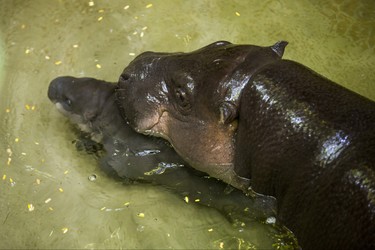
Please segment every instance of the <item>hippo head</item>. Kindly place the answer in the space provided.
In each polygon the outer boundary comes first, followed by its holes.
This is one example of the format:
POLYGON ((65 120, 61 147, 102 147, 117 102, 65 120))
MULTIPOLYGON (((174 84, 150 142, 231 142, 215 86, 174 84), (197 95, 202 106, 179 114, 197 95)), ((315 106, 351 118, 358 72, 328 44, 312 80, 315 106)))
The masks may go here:
POLYGON ((234 145, 234 135, 236 131, 239 101, 241 91, 254 73, 264 65, 280 59, 288 42, 281 41, 270 47, 262 47, 250 45, 235 45, 225 41, 219 41, 189 53, 162 53, 146 52, 139 55, 125 68, 120 77, 117 92, 117 100, 124 116, 132 127, 140 133, 153 135, 167 139, 181 156, 195 168, 206 172, 215 177, 220 177, 221 173, 215 174, 211 170, 224 172, 227 165, 233 165, 234 145))
POLYGON ((83 132, 92 132, 93 127, 92 124, 101 113, 109 98, 114 95, 115 85, 92 78, 76 78, 74 77, 66 76, 64 77, 59 77, 51 81, 48 90, 48 97, 56 106, 59 111, 69 118, 72 123, 77 125, 83 132))

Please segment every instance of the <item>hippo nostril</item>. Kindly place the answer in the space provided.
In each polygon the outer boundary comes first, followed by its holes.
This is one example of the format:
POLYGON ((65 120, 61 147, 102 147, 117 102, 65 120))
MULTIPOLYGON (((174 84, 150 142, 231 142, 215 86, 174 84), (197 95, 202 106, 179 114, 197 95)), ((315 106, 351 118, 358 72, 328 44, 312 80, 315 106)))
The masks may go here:
POLYGON ((126 81, 130 79, 130 76, 127 74, 123 74, 121 75, 119 80, 122 82, 126 81))

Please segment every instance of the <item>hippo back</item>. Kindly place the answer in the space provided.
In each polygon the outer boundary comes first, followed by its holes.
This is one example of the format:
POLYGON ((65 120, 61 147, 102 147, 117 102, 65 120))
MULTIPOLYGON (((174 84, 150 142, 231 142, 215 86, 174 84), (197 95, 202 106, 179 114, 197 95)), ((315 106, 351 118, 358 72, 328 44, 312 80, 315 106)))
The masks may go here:
POLYGON ((236 136, 236 148, 235 165, 238 172, 252 179, 252 187, 255 191, 277 197, 279 219, 289 227, 296 235, 304 249, 353 249, 375 247, 373 235, 375 228, 375 103, 323 77, 306 67, 293 61, 283 60, 265 66, 252 78, 242 94, 240 106, 240 120, 238 132, 236 136))

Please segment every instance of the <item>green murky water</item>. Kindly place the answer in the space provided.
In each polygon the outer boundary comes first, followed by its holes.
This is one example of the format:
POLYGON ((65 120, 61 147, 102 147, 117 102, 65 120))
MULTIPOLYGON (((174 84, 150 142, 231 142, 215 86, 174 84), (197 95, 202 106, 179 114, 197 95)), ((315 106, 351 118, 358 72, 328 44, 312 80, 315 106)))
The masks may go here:
POLYGON ((54 108, 45 95, 50 80, 59 75, 90 76, 115 82, 124 67, 139 53, 146 50, 163 51, 190 51, 217 40, 228 40, 235 43, 248 43, 262 45, 270 45, 281 39, 290 41, 284 57, 301 62, 333 80, 375 101, 375 4, 373 0, 361 1, 318 1, 314 0, 288 1, 214 1, 210 0, 182 1, 151 0, 145 1, 85 0, 81 1, 45 0, 0 0, 0 248, 158 248, 205 249, 250 248, 267 249, 284 244, 278 238, 277 232, 270 226, 255 222, 240 230, 214 209, 186 203, 178 196, 160 187, 148 185, 125 186, 102 175, 93 157, 76 151, 71 142, 76 136, 68 123, 54 108), (98 176, 97 182, 90 182, 87 177, 95 172, 98 176))

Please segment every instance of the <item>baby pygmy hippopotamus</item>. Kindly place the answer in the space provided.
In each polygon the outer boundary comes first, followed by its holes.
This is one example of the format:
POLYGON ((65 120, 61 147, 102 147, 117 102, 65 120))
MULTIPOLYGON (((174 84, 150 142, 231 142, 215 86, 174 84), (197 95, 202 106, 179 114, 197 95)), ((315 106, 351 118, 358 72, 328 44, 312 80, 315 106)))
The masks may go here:
POLYGON ((178 156, 170 145, 163 139, 144 135, 137 133, 124 121, 116 104, 115 90, 116 85, 111 83, 91 78, 78 78, 66 76, 54 79, 50 84, 48 91, 48 97, 55 104, 57 109, 68 118, 83 131, 90 134, 92 139, 102 144, 106 153, 100 160, 100 166, 102 170, 109 174, 132 180, 151 182, 162 185, 207 206, 211 206, 228 215, 242 214, 249 218, 265 218, 274 215, 274 199, 261 197, 255 199, 248 197, 239 190, 231 190, 228 195, 228 185, 216 179, 204 177, 202 173, 191 168, 178 156))

